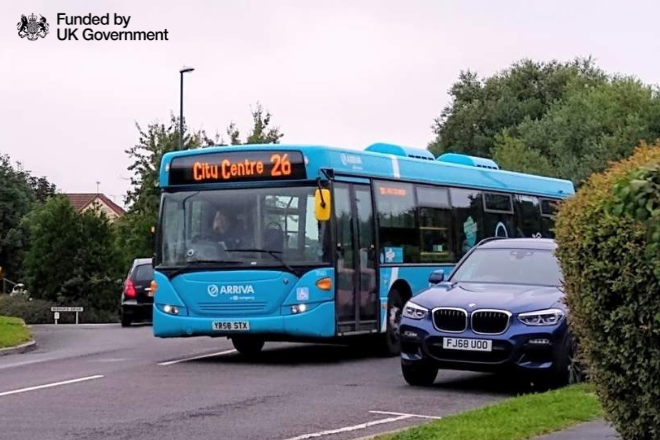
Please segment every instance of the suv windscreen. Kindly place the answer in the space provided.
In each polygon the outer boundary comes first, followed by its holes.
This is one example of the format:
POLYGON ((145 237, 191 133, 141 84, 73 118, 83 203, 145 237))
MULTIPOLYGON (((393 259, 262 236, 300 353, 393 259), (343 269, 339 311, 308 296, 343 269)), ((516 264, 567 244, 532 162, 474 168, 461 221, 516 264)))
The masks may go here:
POLYGON ((456 271, 451 277, 450 282, 515 284, 553 286, 561 286, 562 276, 557 260, 551 251, 534 249, 476 249, 456 271))

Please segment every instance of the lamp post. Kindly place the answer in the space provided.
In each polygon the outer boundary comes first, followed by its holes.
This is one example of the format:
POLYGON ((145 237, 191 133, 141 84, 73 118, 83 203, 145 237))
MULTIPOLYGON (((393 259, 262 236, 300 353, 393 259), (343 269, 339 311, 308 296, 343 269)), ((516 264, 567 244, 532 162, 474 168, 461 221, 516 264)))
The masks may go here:
POLYGON ((179 143, 179 150, 183 150, 183 91, 183 86, 184 82, 183 81, 184 73, 191 72, 195 69, 191 67, 184 67, 179 70, 180 74, 180 120, 179 143))

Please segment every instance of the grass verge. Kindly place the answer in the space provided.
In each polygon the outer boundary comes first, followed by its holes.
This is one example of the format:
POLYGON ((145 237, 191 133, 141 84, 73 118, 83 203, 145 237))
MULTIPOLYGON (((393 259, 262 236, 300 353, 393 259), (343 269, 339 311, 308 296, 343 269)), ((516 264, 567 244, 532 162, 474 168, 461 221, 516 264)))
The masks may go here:
POLYGON ((4 348, 13 347, 29 341, 32 339, 29 329, 25 326, 24 322, 19 318, 0 316, 0 348, 4 348))
POLYGON ((525 395, 508 399, 502 402, 442 419, 438 421, 390 435, 376 438, 380 440, 523 440, 560 430, 582 422, 586 422, 602 416, 602 408, 590 385, 582 384, 542 393, 525 395))

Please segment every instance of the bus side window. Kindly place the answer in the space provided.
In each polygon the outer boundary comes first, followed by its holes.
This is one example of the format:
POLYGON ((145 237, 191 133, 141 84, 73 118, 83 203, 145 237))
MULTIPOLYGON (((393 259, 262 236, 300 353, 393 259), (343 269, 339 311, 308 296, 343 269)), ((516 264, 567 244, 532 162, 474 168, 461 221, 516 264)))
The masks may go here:
POLYGON ((460 259, 471 248, 477 244, 479 240, 488 236, 483 231, 483 204, 481 191, 473 190, 454 188, 450 188, 451 203, 454 214, 455 223, 455 228, 457 239, 457 259, 460 259))
POLYGON ((511 194, 487 192, 483 192, 484 209, 483 232, 481 239, 492 237, 502 237, 507 238, 516 236, 516 232, 514 228, 514 219, 513 198, 511 194))
POLYGON ((542 232, 544 229, 542 221, 539 198, 535 196, 523 195, 516 195, 514 199, 514 206, 516 229, 515 237, 531 237, 548 236, 542 232))
POLYGON ((455 247, 453 238, 452 219, 449 201, 449 192, 447 188, 442 188, 417 185, 416 190, 418 219, 419 217, 420 263, 447 263, 455 261, 455 247))
POLYGON ((381 261, 386 264, 407 263, 418 263, 420 258, 419 233, 416 216, 414 188, 412 184, 386 181, 377 181, 375 185, 377 210, 378 214, 379 236, 381 251, 381 261))
POLYGON ((554 218, 559 200, 553 199, 548 199, 542 198, 541 201, 540 208, 542 220, 542 228, 541 232, 543 237, 554 238, 554 234, 553 230, 554 224, 554 218))

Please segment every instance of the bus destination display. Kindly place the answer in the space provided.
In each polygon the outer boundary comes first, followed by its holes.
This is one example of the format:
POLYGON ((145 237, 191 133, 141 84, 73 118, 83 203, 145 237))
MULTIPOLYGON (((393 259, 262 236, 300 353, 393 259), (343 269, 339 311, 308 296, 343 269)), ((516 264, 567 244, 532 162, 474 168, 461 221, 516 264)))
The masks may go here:
POLYGON ((211 183, 256 181, 267 180, 290 180, 307 178, 302 153, 297 151, 229 151, 226 152, 177 157, 171 161, 169 173, 169 183, 175 185, 211 183))

